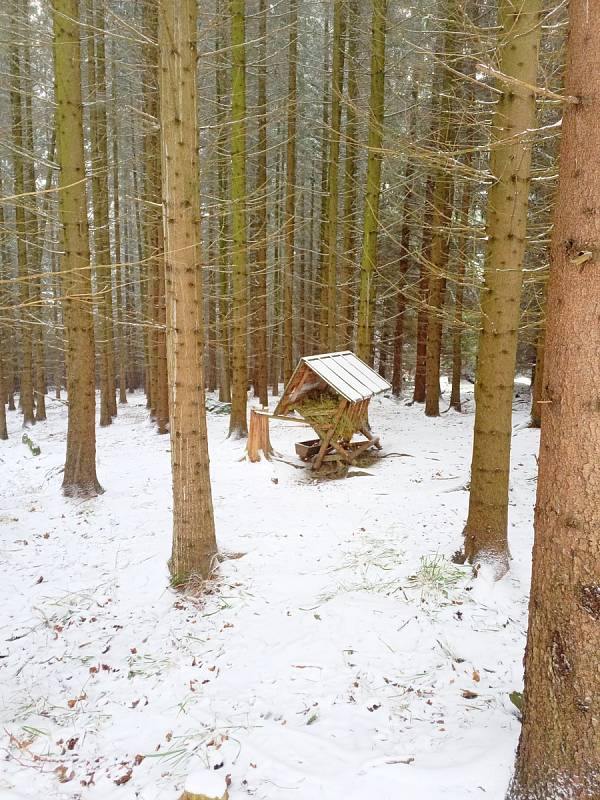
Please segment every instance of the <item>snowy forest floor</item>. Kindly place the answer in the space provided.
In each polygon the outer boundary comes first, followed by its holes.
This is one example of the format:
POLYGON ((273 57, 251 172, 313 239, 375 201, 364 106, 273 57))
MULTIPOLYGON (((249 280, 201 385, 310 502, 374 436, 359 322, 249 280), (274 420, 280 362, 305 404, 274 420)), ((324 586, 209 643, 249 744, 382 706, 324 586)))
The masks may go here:
POLYGON ((208 414, 213 496, 220 551, 243 556, 225 560, 204 598, 193 600, 169 590, 167 566, 171 538, 169 440, 154 433, 141 395, 132 395, 111 427, 98 430, 98 476, 107 493, 91 501, 67 500, 60 493, 66 433, 66 406, 49 402, 49 421, 30 432, 42 452, 36 458, 22 442, 19 416, 9 412, 10 441, 1 443, 0 576, 3 600, 0 622, 0 798, 174 799, 180 795, 187 772, 207 766, 230 776, 230 800, 252 797, 262 800, 463 800, 474 797, 502 800, 509 777, 520 724, 508 693, 521 689, 529 580, 538 432, 527 428, 528 393, 515 402, 509 537, 513 559, 511 573, 495 585, 452 563, 466 517, 473 417, 472 396, 463 415, 451 411, 436 419, 425 419, 422 408, 379 397, 372 403, 371 424, 384 443, 383 458, 342 480, 315 481, 294 454, 293 442, 312 436, 308 428, 271 421, 272 444, 285 461, 250 463, 243 460, 244 444, 227 440, 228 416, 208 414))

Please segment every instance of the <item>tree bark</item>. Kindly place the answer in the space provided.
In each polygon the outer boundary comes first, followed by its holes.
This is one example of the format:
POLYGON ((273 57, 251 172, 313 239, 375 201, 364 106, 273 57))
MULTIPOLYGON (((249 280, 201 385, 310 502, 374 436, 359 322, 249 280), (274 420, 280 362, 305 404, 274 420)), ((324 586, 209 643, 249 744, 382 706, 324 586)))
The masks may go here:
POLYGON ((245 44, 245 0, 230 0, 231 10, 232 106, 231 113, 231 187, 232 221, 232 395, 229 436, 239 438, 247 437, 247 384, 248 380, 247 357, 248 285, 247 250, 246 193, 246 71, 245 44))
POLYGON ((258 206, 257 211, 255 271, 256 281, 255 313, 254 317, 255 339, 255 371, 257 395, 262 406, 268 406, 267 324, 267 149, 268 145, 267 137, 267 0, 259 0, 259 59, 257 68, 258 92, 257 104, 258 120, 258 144, 257 177, 258 206))
POLYGON ((212 571, 216 548, 209 466, 203 372, 203 333, 199 236, 200 220, 196 90, 197 34, 197 15, 196 0, 160 0, 158 33, 163 212, 164 225, 167 328, 166 336, 169 396, 169 420, 173 490, 173 543, 170 567, 172 585, 186 585, 195 575, 206 579, 212 571))
POLYGON ((287 127, 285 213, 285 261, 283 271, 283 344, 284 379, 287 383, 294 369, 293 313, 293 290, 295 259, 295 220, 296 198, 296 136, 297 114, 297 58, 298 36, 298 0, 289 0, 288 86, 288 106, 287 127))
POLYGON ((348 15, 347 89, 346 120, 344 132, 345 147, 344 164, 344 195, 342 249, 342 265, 340 281, 340 310, 341 322, 339 328, 339 340, 338 344, 341 349, 352 349, 355 305, 354 297, 355 291, 355 240, 357 193, 358 183, 356 174, 357 166, 357 145, 358 119, 357 104, 359 96, 358 71, 359 43, 359 19, 360 9, 359 0, 349 0, 348 15))
POLYGON ((333 18, 331 114, 330 115, 326 213, 324 229, 324 242, 322 246, 326 259, 325 282, 323 296, 324 301, 322 312, 322 350, 330 352, 336 350, 337 330, 337 255, 339 188, 339 163, 341 116, 341 102, 343 87, 346 23, 345 5, 341 2, 335 2, 333 18))
POLYGON ((476 407, 468 515, 465 531, 465 554, 469 562, 487 562, 495 575, 500 578, 508 569, 509 559, 507 532, 513 390, 520 308, 523 257, 525 248, 532 140, 531 131, 536 127, 536 97, 528 86, 536 85, 540 29, 541 0, 502 0, 500 7, 500 73, 518 79, 519 83, 498 86, 502 91, 492 120, 492 150, 490 170, 496 180, 488 192, 487 229, 488 244, 484 268, 484 284, 481 297, 482 326, 480 330, 475 395, 476 407))
MULTIPOLYGON (((30 296, 29 281, 29 272, 26 247, 27 231, 24 199, 20 199, 15 203, 15 231, 17 239, 17 257, 19 284, 21 355, 20 386, 20 404, 23 415, 23 423, 25 427, 35 424, 33 382, 32 336, 31 327, 27 319, 30 296)), ((10 102, 12 117, 13 170, 14 178, 14 194, 18 196, 25 194, 23 122, 21 74, 20 59, 16 33, 14 33, 9 49, 11 76, 10 102)))
POLYGON ((53 0, 56 131, 58 162, 60 167, 59 192, 59 215, 63 230, 62 239, 64 250, 61 263, 64 319, 67 345, 67 371, 68 415, 66 461, 62 488, 65 495, 75 497, 95 496, 103 491, 96 476, 95 407, 95 355, 93 313, 91 307, 92 292, 85 173, 78 0, 53 0))
POLYGON ((360 282, 357 341, 357 356, 372 365, 373 355, 373 344, 375 289, 374 274, 377 268, 377 239, 379 223, 379 208, 382 156, 385 71, 385 48, 387 0, 374 0, 373 5, 371 54, 371 78, 369 112, 368 154, 362 246, 361 251, 360 282))
POLYGON ((574 2, 569 5, 570 32, 567 41, 565 94, 579 99, 578 105, 566 104, 563 117, 558 191, 551 246, 544 376, 544 392, 547 399, 541 433, 529 621, 526 651, 522 727, 513 781, 508 795, 511 800, 596 800, 600 795, 600 685, 599 673, 600 633, 600 419, 600 328, 598 321, 600 306, 600 181, 597 158, 600 147, 600 19, 597 8, 574 2), (589 260, 577 264, 580 253, 589 253, 589 260))

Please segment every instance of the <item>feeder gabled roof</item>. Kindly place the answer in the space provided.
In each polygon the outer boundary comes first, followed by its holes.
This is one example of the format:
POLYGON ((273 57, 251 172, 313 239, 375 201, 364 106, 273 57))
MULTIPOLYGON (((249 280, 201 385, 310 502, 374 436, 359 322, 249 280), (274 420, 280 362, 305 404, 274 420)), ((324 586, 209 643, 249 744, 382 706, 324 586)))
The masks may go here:
POLYGON ((320 377, 337 393, 350 402, 357 402, 368 399, 373 396, 391 388, 391 384, 360 359, 351 350, 333 353, 321 354, 305 357, 300 360, 320 377))
POLYGON ((297 396, 303 394, 310 385, 307 369, 329 386, 336 393, 352 403, 363 401, 390 388, 390 384, 354 354, 350 350, 332 353, 320 354, 301 358, 282 396, 275 413, 285 413, 291 401, 295 400, 297 396))

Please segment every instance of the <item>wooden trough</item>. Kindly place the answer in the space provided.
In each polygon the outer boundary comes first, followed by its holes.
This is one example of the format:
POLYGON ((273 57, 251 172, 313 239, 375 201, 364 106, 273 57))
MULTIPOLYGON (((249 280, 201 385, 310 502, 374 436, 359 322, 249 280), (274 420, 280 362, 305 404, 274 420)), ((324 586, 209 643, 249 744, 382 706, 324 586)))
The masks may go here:
POLYGON ((319 438, 296 443, 296 452, 301 459, 312 463, 312 468, 317 470, 326 462, 336 461, 352 465, 360 454, 372 447, 381 449, 379 439, 371 432, 368 419, 369 402, 373 396, 391 388, 388 382, 350 351, 345 351, 305 357, 301 359, 290 379, 273 414, 252 410, 248 450, 249 460, 259 460, 261 450, 268 457, 270 446, 266 417, 309 423, 319 438), (289 416, 293 412, 300 416, 289 416))

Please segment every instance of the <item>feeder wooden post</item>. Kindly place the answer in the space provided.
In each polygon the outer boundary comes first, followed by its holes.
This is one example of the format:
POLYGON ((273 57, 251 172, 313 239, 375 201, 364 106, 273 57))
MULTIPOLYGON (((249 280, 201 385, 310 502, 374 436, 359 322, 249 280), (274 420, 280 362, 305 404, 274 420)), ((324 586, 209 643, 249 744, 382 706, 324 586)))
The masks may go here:
POLYGON ((269 433, 269 418, 268 414, 252 409, 250 415, 250 422, 249 433, 247 443, 247 453, 248 459, 252 462, 256 462, 260 461, 262 452, 267 461, 273 453, 269 433))

